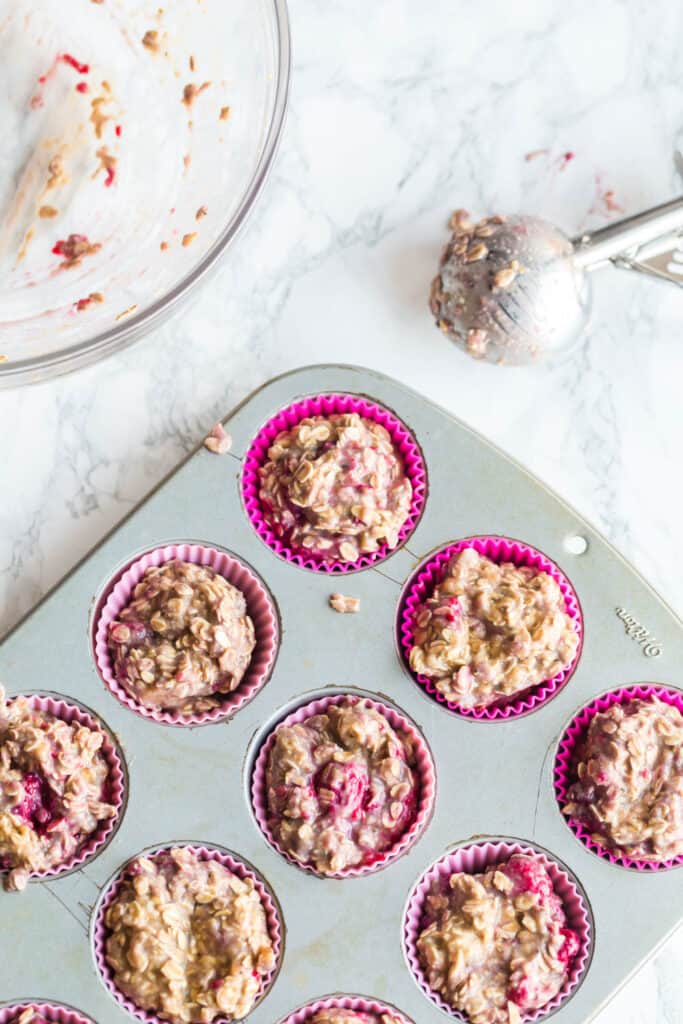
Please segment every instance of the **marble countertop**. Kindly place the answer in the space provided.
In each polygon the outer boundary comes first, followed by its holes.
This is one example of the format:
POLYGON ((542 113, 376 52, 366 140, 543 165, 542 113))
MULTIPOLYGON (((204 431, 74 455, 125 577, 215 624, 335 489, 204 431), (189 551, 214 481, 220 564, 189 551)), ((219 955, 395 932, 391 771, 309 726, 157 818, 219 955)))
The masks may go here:
MULTIPOLYGON (((577 354, 558 365, 512 370, 474 363, 450 346, 431 322, 426 299, 452 208, 465 205, 477 214, 522 210, 551 218, 571 233, 657 202, 682 191, 671 157, 681 137, 683 7, 668 0, 602 0, 567 5, 551 0, 473 4, 441 0, 291 0, 295 55, 291 107, 282 149, 266 193, 220 273, 177 319, 130 350, 93 369, 54 382, 0 395, 0 490, 0 631, 6 630, 250 390, 277 372, 311 362, 344 361, 381 369, 436 400, 513 455, 578 509, 638 567, 680 615, 683 611, 683 576, 674 545, 674 519, 683 499, 680 465, 683 292, 612 268, 596 275, 593 321, 577 354)), ((599 1024, 674 1024, 683 1020, 683 930, 636 976, 599 1018, 599 1024)))

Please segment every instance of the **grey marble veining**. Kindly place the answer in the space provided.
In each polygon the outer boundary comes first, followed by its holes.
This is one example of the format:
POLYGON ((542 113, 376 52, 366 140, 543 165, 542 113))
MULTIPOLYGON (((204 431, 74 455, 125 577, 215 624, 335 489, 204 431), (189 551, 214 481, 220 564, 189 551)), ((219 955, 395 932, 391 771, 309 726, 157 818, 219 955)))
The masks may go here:
MULTIPOLYGON (((605 533, 639 568, 680 615, 683 611, 683 577, 674 529, 683 494, 679 451, 683 430, 680 398, 683 292, 611 269, 596 275, 594 319, 576 355, 558 365, 508 371, 473 363, 451 348, 432 324, 425 302, 451 209, 463 205, 478 213, 519 209, 549 217, 571 232, 607 222, 606 191, 627 214, 680 192, 671 154, 683 137, 681 114, 683 9, 669 0, 605 0, 567 5, 550 0, 476 4, 446 0, 376 0, 291 0, 295 61, 291 109, 281 153, 263 200, 219 275, 174 322, 121 356, 75 376, 1 396, 0 629, 7 629, 243 396, 273 374, 304 363, 339 360, 382 369, 438 401, 524 463, 605 533), (540 149, 549 151, 527 161, 524 155, 540 149)), ((683 1017, 683 937, 679 933, 600 1018, 600 1024, 677 1024, 683 1017)))

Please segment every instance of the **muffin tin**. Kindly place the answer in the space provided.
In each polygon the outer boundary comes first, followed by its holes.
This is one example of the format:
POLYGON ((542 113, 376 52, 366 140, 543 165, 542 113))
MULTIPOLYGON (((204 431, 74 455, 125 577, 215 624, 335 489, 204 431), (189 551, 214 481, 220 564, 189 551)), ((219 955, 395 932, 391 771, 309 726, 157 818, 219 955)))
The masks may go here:
POLYGON ((579 986, 551 1015, 556 1024, 585 1024, 679 923, 683 904, 683 870, 631 871, 598 856, 579 841, 561 815, 552 782, 558 740, 580 709, 607 690, 648 683, 683 689, 683 626, 647 585, 585 522, 516 464, 438 407, 382 375, 355 368, 326 366, 301 369, 270 382, 248 399, 224 421, 234 440, 231 454, 219 458, 200 447, 6 638, 0 649, 0 677, 11 695, 29 690, 54 693, 84 703, 115 734, 126 762, 129 799, 117 831, 102 849, 72 872, 30 884, 22 895, 0 893, 0 1006, 33 1002, 65 1003, 100 1024, 121 1024, 132 1017, 111 996, 97 971, 93 949, 94 909, 110 879, 140 850, 181 842, 218 847, 255 868, 274 895, 282 914, 282 961, 278 978, 248 1019, 253 1024, 305 1019, 301 1006, 339 994, 391 1005, 416 1024, 436 1024, 449 1018, 423 994, 409 966, 403 943, 406 903, 422 875, 450 850, 487 839, 540 847, 573 874, 586 895, 593 937, 590 963, 579 986), (398 860, 362 877, 324 880, 289 863, 269 844, 256 823, 251 804, 251 772, 265 728, 331 688, 369 692, 407 716, 422 732, 436 762, 436 808, 423 833, 398 860), (398 612, 404 589, 421 565, 446 545, 481 534, 508 537, 529 544, 555 562, 574 587, 581 606, 584 634, 581 656, 572 677, 544 703, 524 715, 482 722, 455 715, 430 697, 405 670, 400 651, 398 612), (280 643, 272 675, 228 720, 183 727, 145 719, 115 698, 97 673, 93 645, 98 610, 113 581, 142 553, 173 543, 195 543, 229 551, 262 579, 278 608, 280 643), (331 577, 281 559, 257 534, 242 504, 241 461, 265 423, 295 401, 325 393, 350 393, 386 407, 409 429, 424 456, 428 481, 425 511, 397 551, 365 569, 331 577), (326 603, 334 589, 362 599, 358 615, 337 615, 326 603))

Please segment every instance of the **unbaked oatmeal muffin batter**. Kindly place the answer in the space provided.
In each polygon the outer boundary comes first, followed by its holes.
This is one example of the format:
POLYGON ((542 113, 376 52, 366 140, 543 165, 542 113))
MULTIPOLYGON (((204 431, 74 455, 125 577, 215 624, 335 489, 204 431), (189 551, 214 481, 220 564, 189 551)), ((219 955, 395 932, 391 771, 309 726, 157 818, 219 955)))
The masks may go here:
POLYGON ((437 689, 449 700, 465 708, 485 707, 548 680, 571 665, 576 655, 579 639, 571 617, 567 614, 563 595, 557 582, 546 572, 525 566, 518 567, 508 562, 497 563, 480 554, 473 548, 465 548, 450 559, 445 575, 430 597, 417 608, 414 623, 413 645, 408 658, 413 672, 432 678, 437 689))
POLYGON ((167 1021, 209 1023, 218 1017, 230 1020, 244 1018, 252 1009, 266 977, 275 967, 275 952, 268 931, 265 909, 250 877, 243 880, 217 861, 203 858, 189 848, 177 848, 150 858, 140 857, 128 867, 123 883, 106 911, 106 960, 117 988, 138 1007, 153 1012, 167 1021))
POLYGON ((361 554, 376 552, 384 543, 390 548, 396 547, 399 533, 409 514, 412 497, 412 486, 405 473, 403 462, 385 427, 354 412, 305 418, 295 426, 277 436, 268 451, 268 459, 260 470, 261 481, 259 494, 264 517, 275 534, 296 549, 301 549, 325 561, 354 562, 361 554))
POLYGON ((278 844, 297 861, 326 875, 374 862, 410 827, 416 815, 418 788, 413 745, 410 736, 393 729, 386 717, 362 699, 350 697, 299 723, 277 728, 266 768, 268 824, 278 844))
POLYGON ((378 1014, 339 1008, 331 1008, 318 1011, 306 1024, 400 1024, 394 1016, 386 1013, 378 1014))
POLYGON ((248 615, 244 595, 214 569, 174 559, 158 567, 150 567, 135 587, 132 600, 110 626, 108 640, 116 679, 129 695, 145 707, 157 710, 173 710, 185 714, 202 713, 220 704, 222 695, 230 693, 238 687, 249 665, 255 642, 254 625, 248 615))
POLYGON ((417 939, 418 953, 429 985, 452 1007, 466 1014, 470 1024, 519 1024, 523 1014, 545 1006, 563 987, 580 946, 578 935, 567 924, 564 910, 543 862, 531 856, 516 853, 506 862, 495 865, 482 874, 454 873, 447 884, 435 882, 425 900, 426 926, 417 939))
POLYGON ((649 700, 633 699, 621 704, 615 704, 592 717, 584 742, 579 746, 573 768, 575 780, 570 787, 563 811, 591 831, 593 840, 609 849, 635 859, 667 860, 683 854, 683 716, 677 708, 656 698, 649 700))
POLYGON ((0 686, 0 870, 7 871, 5 889, 24 890, 30 874, 55 868, 75 855, 81 845, 98 828, 99 824, 115 815, 116 808, 109 800, 109 768, 101 751, 104 733, 75 722, 71 724, 45 711, 35 709, 27 698, 19 697, 9 701, 0 686))

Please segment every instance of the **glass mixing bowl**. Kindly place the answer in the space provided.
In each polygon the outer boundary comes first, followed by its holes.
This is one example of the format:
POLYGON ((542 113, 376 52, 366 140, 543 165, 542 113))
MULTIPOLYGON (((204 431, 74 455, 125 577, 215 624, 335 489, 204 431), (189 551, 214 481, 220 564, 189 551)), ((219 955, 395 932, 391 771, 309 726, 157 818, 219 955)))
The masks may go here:
POLYGON ((0 153, 0 387, 31 382, 87 365, 123 347, 161 323, 199 281, 206 278, 243 224, 267 177, 283 126, 290 71, 290 40, 286 0, 176 0, 161 9, 157 0, 0 0, 0 117, 4 137, 0 153))

